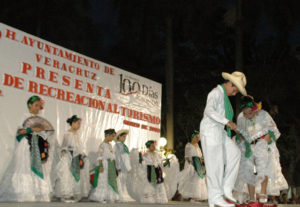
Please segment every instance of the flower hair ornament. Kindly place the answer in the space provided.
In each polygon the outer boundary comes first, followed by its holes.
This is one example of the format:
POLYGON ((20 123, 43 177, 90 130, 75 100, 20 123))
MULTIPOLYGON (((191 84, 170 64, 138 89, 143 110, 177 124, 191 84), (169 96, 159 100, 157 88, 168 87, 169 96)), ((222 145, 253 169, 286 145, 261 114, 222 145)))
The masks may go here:
POLYGON ((247 96, 243 96, 246 98, 250 99, 249 101, 243 104, 241 104, 240 109, 251 108, 253 112, 254 111, 258 111, 262 109, 262 104, 261 102, 257 103, 255 102, 253 97, 249 95, 247 96))
POLYGON ((44 108, 45 103, 44 99, 40 99, 41 104, 41 108, 39 109, 43 110, 44 108))
POLYGON ((42 110, 44 107, 45 101, 38 96, 34 95, 35 96, 31 96, 28 100, 27 102, 27 106, 29 109, 29 105, 34 103, 36 101, 40 101, 41 102, 41 106, 40 109, 42 110))

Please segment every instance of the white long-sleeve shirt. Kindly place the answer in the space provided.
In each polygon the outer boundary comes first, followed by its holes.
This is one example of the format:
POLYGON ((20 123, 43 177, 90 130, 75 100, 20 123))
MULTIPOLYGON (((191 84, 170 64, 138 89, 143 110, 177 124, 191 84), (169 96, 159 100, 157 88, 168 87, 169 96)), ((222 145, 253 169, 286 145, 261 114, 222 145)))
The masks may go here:
POLYGON ((224 93, 223 89, 221 85, 219 85, 216 87, 208 94, 206 106, 204 111, 204 115, 202 121, 201 119, 200 128, 200 136, 204 136, 209 137, 209 142, 212 144, 219 144, 223 141, 219 137, 223 138, 227 136, 224 127, 229 121, 225 116, 224 97, 224 93))

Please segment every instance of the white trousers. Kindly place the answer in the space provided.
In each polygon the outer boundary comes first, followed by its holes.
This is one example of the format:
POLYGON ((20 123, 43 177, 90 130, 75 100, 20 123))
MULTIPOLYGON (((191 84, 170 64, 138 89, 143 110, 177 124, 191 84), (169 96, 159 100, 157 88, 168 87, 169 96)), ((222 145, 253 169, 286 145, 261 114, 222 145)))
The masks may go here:
POLYGON ((205 163, 207 175, 208 197, 209 206, 214 207, 215 201, 221 198, 224 193, 231 193, 234 187, 235 183, 238 173, 241 154, 239 149, 233 141, 229 137, 224 138, 223 136, 219 137, 213 137, 209 136, 201 135, 201 142, 205 163))

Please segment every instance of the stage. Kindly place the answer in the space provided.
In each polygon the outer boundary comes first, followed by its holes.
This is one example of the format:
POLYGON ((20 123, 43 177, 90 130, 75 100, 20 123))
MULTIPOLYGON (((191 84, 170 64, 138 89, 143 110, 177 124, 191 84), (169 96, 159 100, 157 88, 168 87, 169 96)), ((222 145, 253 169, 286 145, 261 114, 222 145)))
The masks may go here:
MULTIPOLYGON (((46 203, 0 203, 0 207, 67 207, 65 206, 72 207, 97 207, 101 206, 116 207, 132 207, 130 206, 139 207, 145 206, 150 207, 160 206, 169 207, 178 207, 182 206, 191 207, 199 206, 204 207, 208 207, 208 203, 206 202, 199 202, 195 203, 189 202, 179 202, 171 201, 167 204, 143 204, 135 202, 123 203, 105 203, 105 204, 94 202, 89 202, 69 203, 56 202, 46 203)), ((278 204, 278 207, 300 207, 300 205, 299 204, 295 205, 287 204, 278 204)))
POLYGON ((0 203, 0 207, 66 207, 64 206, 73 207, 97 207, 101 206, 114 207, 139 207, 143 206, 152 207, 158 206, 171 207, 189 206, 193 207, 198 206, 208 207, 208 203, 206 202, 199 202, 195 203, 189 202, 177 202, 171 201, 167 204, 142 204, 137 202, 119 203, 105 203, 89 202, 68 203, 57 202, 45 203, 0 203))

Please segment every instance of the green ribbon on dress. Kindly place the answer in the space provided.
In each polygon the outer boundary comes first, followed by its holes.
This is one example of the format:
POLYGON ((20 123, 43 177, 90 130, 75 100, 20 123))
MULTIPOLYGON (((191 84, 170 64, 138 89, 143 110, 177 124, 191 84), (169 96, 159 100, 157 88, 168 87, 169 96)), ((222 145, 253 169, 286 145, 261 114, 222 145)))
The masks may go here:
POLYGON ((198 176, 202 179, 205 177, 205 170, 201 163, 201 161, 199 157, 195 156, 193 156, 192 159, 192 163, 196 172, 198 176))
POLYGON ((40 151, 39 148, 38 141, 39 137, 35 134, 32 135, 31 146, 31 151, 30 155, 31 161, 31 170, 38 176, 43 179, 44 179, 42 164, 40 151))
POLYGON ((236 142, 239 143, 240 143, 240 139, 241 137, 244 141, 245 149, 246 149, 244 157, 245 156, 246 158, 250 158, 252 155, 253 154, 250 146, 250 143, 246 141, 246 139, 241 135, 243 134, 237 134, 236 137, 236 142))
POLYGON ((23 138, 27 136, 28 134, 33 133, 32 129, 30 128, 26 128, 26 132, 28 133, 24 134, 20 134, 16 136, 17 141, 20 142, 23 138))
POLYGON ((139 152, 139 164, 142 164, 143 158, 142 159, 142 154, 143 153, 139 152))
POLYGON ((151 184, 155 187, 157 183, 157 176, 155 170, 155 168, 152 164, 151 169, 151 184))
POLYGON ((80 180, 80 155, 78 155, 72 158, 71 167, 71 171, 74 178, 76 182, 79 182, 80 180))
POLYGON ((119 141, 123 146, 124 152, 128 154, 129 154, 129 150, 126 144, 123 142, 119 140, 119 141))
POLYGON ((273 141, 276 142, 276 138, 274 132, 269 130, 268 133, 269 134, 271 139, 269 143, 268 144, 268 145, 272 144, 273 141))
POLYGON ((17 141, 20 142, 23 138, 27 136, 27 134, 20 134, 16 136, 17 141))
POLYGON ((109 160, 107 160, 108 166, 108 184, 111 186, 115 193, 119 194, 119 193, 117 185, 117 176, 115 164, 114 160, 107 159, 109 160))
MULTIPOLYGON (((225 89, 224 84, 220 85, 222 86, 224 93, 224 103, 225 113, 225 117, 231 122, 233 121, 234 113, 231 103, 228 97, 225 89)), ((231 130, 229 126, 226 126, 226 129, 228 137, 231 138, 231 130)))

